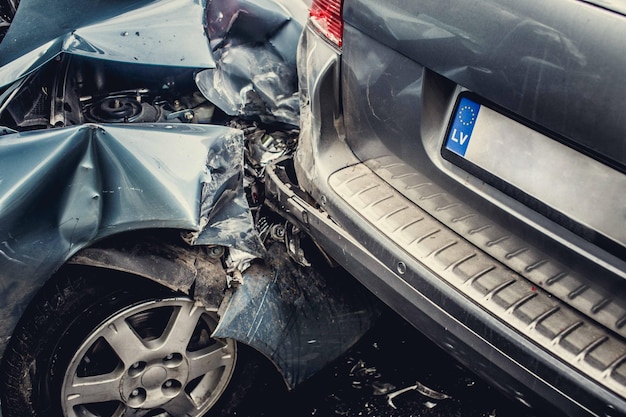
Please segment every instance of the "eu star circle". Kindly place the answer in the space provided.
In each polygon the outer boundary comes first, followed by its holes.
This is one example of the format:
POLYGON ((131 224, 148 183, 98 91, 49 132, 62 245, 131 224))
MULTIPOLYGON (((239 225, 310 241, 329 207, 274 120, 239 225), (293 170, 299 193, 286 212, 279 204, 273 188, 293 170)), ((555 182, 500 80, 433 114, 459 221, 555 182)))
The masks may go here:
POLYGON ((469 126, 473 124, 475 122, 476 118, 476 112, 471 106, 465 105, 459 109, 458 114, 458 118, 461 124, 465 126, 469 126))

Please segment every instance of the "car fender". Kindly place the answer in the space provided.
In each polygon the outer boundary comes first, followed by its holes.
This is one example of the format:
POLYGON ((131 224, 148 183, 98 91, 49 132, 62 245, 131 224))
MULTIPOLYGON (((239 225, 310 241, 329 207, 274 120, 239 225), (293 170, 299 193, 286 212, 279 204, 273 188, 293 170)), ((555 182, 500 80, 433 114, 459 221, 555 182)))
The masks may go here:
POLYGON ((188 244, 199 246, 213 245, 230 246, 258 256, 264 251, 254 227, 243 189, 243 140, 241 132, 218 126, 161 124, 157 125, 133 125, 84 125, 46 131, 23 132, 4 135, 0 148, 0 155, 5 161, 0 189, 0 280, 2 287, 0 311, 5 319, 0 326, 0 354, 4 349, 18 320, 34 295, 51 276, 77 252, 112 237, 143 230, 185 230, 188 244))

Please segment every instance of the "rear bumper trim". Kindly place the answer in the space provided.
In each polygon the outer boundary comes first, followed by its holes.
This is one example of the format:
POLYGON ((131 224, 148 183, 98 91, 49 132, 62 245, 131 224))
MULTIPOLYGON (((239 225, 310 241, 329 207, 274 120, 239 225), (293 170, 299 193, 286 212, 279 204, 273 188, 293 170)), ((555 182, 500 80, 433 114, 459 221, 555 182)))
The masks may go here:
MULTIPOLYGON (((532 290, 532 284, 519 280, 505 285, 498 278, 503 270, 510 280, 518 275, 492 262, 487 266, 478 251, 451 257, 452 252, 458 252, 467 242, 437 251, 430 238, 421 241, 431 249, 424 252, 421 259, 436 260, 436 270, 402 257, 396 257, 397 249, 381 255, 380 250, 386 248, 385 237, 378 239, 381 246, 372 249, 380 256, 375 256, 360 241, 331 219, 327 213, 311 205, 296 186, 291 185, 282 166, 270 165, 266 172, 266 191, 268 204, 311 235, 330 256, 385 302, 422 332, 431 336, 436 343, 477 372, 524 402, 550 404, 570 415, 598 415, 608 410, 626 415, 626 402, 623 397, 601 388, 605 379, 617 374, 615 365, 602 367, 600 381, 583 377, 583 372, 575 372, 570 363, 592 355, 601 346, 610 347, 605 339, 615 342, 615 338, 605 334, 581 346, 580 337, 572 337, 580 328, 557 340, 557 336, 563 329, 562 317, 576 318, 566 326, 582 321, 588 329, 590 324, 566 306, 562 306, 540 290, 532 290), (470 302, 464 291, 497 309, 497 318, 475 302, 470 302), (567 361, 558 360, 549 349, 552 343, 569 355, 567 361), (530 340, 527 333, 534 333, 546 340, 545 345, 530 340), (442 274, 455 277, 455 286, 439 278, 442 274), (401 263, 407 267, 400 271, 394 265, 401 263), (507 320, 516 323, 515 331, 507 320)), ((409 219, 403 211, 406 221, 396 223, 390 230, 400 235, 420 228, 432 218, 424 212, 422 220, 409 219)), ((368 168, 364 166, 346 168, 359 171, 369 180, 368 168)), ((344 205, 329 194, 327 204, 344 205)), ((450 237, 448 229, 439 223, 440 234, 450 237)), ((398 221, 397 216, 377 216, 385 221, 398 221)), ((404 251, 413 238, 401 246, 404 251)), ((612 381, 619 387, 619 381, 612 381)))

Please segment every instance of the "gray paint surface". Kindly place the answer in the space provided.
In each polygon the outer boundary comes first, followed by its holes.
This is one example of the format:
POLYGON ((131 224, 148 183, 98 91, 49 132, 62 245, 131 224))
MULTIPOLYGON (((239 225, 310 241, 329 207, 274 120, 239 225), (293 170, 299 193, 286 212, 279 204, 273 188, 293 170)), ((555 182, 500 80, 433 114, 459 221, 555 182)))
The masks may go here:
POLYGON ((204 30, 204 5, 198 0, 134 1, 129 3, 116 1, 79 2, 66 0, 51 3, 38 0, 24 0, 20 4, 14 20, 0 47, 0 85, 5 86, 31 73, 61 53, 66 53, 118 62, 141 63, 155 65, 200 68, 211 68, 215 66, 204 30))
POLYGON ((588 3, 573 0, 537 1, 414 1, 394 0, 383 2, 370 0, 346 1, 345 18, 347 24, 420 64, 495 103, 563 137, 611 164, 626 166, 626 126, 622 123, 623 99, 626 95, 624 72, 626 65, 624 16, 588 3))
POLYGON ((264 122, 279 122, 297 126, 299 122, 299 112, 296 71, 296 56, 297 40, 302 30, 303 16, 300 8, 294 7, 292 12, 282 5, 272 1, 260 1, 239 0, 235 1, 215 0, 207 6, 207 30, 210 40, 211 49, 216 62, 215 67, 198 73, 196 77, 197 85, 206 97, 231 116, 258 117, 264 122))
POLYGON ((0 158, 3 162, 0 172, 0 286, 2 323, 0 330, 0 348, 4 348, 15 324, 33 294, 54 271, 79 250, 105 237, 127 231, 146 229, 177 229, 195 232, 195 244, 211 243, 228 246, 255 253, 262 249, 248 210, 243 187, 243 138, 239 131, 218 126, 162 125, 85 125, 61 129, 5 135, 0 140, 0 158))
POLYGON ((267 266, 254 265, 244 272, 243 282, 234 294, 214 333, 214 337, 233 338, 257 349, 273 361, 281 371, 289 388, 293 388, 307 379, 337 358, 358 341, 373 324, 381 312, 378 300, 363 287, 358 285, 341 269, 301 268, 292 263, 281 244, 268 247, 267 266))

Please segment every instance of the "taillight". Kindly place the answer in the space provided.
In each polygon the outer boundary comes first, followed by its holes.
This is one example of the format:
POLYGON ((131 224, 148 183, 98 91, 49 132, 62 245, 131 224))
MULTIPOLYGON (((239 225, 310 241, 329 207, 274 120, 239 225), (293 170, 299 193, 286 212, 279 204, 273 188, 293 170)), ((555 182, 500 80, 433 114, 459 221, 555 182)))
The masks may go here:
POLYGON ((344 27, 342 12, 343 4, 343 0, 313 0, 310 12, 311 21, 316 28, 330 41, 338 47, 342 47, 343 31, 343 25, 344 27))

